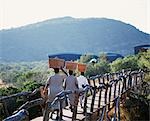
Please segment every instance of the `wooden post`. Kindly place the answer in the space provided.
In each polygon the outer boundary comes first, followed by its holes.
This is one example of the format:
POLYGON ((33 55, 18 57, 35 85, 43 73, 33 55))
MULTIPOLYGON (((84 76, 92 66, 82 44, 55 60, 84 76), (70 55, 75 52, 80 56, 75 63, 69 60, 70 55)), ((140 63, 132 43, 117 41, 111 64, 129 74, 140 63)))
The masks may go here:
POLYGON ((114 86, 114 100, 116 97, 116 91, 117 81, 116 79, 114 86))
POLYGON ((120 95, 117 100, 118 110, 118 121, 120 121, 120 95))
POLYGON ((120 84, 121 80, 119 80, 119 83, 118 81, 119 85, 118 89, 119 87, 118 91, 118 95, 120 95, 120 89, 121 91, 120 87, 121 88, 120 84))
POLYGON ((108 110, 110 110, 110 106, 111 98, 111 89, 112 85, 110 85, 109 88, 110 89, 109 92, 109 99, 108 110))
POLYGON ((137 86, 137 73, 135 76, 135 83, 137 86))
POLYGON ((102 115, 101 113, 100 120, 98 121, 104 121, 104 119, 106 112, 106 106, 104 106, 102 110, 102 115))
POLYGON ((116 119, 117 115, 117 105, 116 107, 117 101, 117 97, 114 101, 115 108, 114 117, 114 121, 118 120, 116 119))
POLYGON ((10 115, 8 111, 7 105, 6 102, 2 102, 3 104, 4 110, 6 114, 7 117, 10 115))
POLYGON ((105 77, 103 75, 102 80, 103 78, 103 83, 105 83, 105 77))
POLYGON ((106 85, 105 96, 105 105, 107 105, 107 95, 108 89, 108 85, 106 85))
POLYGON ((100 77, 99 76, 98 81, 100 84, 101 82, 100 77))
POLYGON ((95 99, 96 93, 96 88, 94 88, 94 90, 92 98, 91 107, 90 112, 93 112, 95 99))
POLYGON ((98 111, 97 116, 99 116, 100 112, 101 100, 101 96, 102 88, 99 89, 99 94, 98 107, 98 111))
POLYGON ((122 88, 121 93, 125 92, 123 91, 125 90, 126 92, 127 87, 126 89, 126 80, 125 76, 122 76, 123 85, 122 88))
MULTIPOLYGON (((85 115, 87 112, 87 96, 85 96, 84 105, 83 114, 85 115)), ((86 91, 85 95, 87 95, 88 92, 86 91)))
POLYGON ((93 79, 94 88, 96 86, 95 79, 93 79))
POLYGON ((89 78, 88 81, 89 85, 91 85, 91 82, 89 78))
POLYGON ((132 86, 132 78, 131 74, 127 75, 129 76, 128 83, 128 87, 131 88, 132 86))
POLYGON ((46 103, 46 104, 43 117, 43 121, 49 121, 49 114, 48 103, 46 103))

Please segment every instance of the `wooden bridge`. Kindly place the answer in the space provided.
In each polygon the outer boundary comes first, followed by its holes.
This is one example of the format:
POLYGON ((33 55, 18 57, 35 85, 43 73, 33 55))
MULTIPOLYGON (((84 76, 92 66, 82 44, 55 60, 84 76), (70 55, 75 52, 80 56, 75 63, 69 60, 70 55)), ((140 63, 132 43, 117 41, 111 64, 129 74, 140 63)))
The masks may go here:
POLYGON ((47 119, 45 115, 49 113, 50 112, 54 111, 54 106, 57 101, 59 104, 59 119, 57 120, 72 121, 98 121, 109 120, 113 119, 115 121, 119 121, 120 119, 120 103, 122 103, 126 98, 127 93, 132 90, 134 91, 137 88, 142 85, 144 74, 143 72, 139 70, 135 71, 127 70, 123 70, 123 71, 115 73, 100 75, 95 76, 88 79, 90 85, 85 87, 83 91, 81 92, 72 92, 68 90, 66 90, 58 94, 52 103, 45 103, 45 100, 42 98, 34 99, 33 101, 31 98, 40 91, 39 90, 32 92, 27 92, 16 94, 9 96, 0 98, 0 103, 3 104, 4 110, 4 111, 8 117, 3 121, 14 121, 31 120, 30 115, 28 111, 31 108, 35 106, 40 105, 42 110, 44 105, 46 105, 46 111, 44 116, 42 116, 42 115, 33 119, 32 120, 33 121, 42 121, 42 120, 46 121, 50 121, 55 120, 56 116, 55 112, 52 117, 48 119, 47 119), (15 100, 20 97, 24 97, 25 103, 14 112, 9 112, 9 108, 7 104, 6 105, 7 102, 10 98, 15 100), (67 100, 70 93, 76 93, 77 100, 76 102, 77 106, 75 106, 73 111, 70 110, 69 105, 64 108, 62 108, 62 103, 67 100), (78 103, 78 94, 82 94, 86 95, 83 103, 83 107, 82 109, 78 103), (112 116, 110 116, 109 113, 113 107, 114 111, 112 116))

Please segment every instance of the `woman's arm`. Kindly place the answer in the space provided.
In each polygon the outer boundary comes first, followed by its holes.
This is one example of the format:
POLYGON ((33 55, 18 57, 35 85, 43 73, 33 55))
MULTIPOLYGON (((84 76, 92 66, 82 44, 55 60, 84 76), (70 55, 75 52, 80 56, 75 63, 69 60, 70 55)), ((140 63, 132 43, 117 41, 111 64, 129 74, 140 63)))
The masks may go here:
POLYGON ((43 92, 45 95, 47 92, 50 81, 50 77, 49 77, 45 85, 43 92))
POLYGON ((61 70, 68 76, 68 74, 61 66, 61 70))
POLYGON ((78 89, 79 89, 78 82, 77 78, 75 76, 75 84, 78 89))

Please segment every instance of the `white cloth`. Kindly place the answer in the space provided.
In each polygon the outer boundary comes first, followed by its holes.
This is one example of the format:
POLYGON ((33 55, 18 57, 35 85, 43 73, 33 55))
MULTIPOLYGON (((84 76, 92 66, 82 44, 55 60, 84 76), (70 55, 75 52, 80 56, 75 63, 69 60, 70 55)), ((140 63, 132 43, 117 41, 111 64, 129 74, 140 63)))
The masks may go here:
MULTIPOLYGON (((72 75, 70 76, 68 76, 65 81, 66 85, 66 90, 70 90, 74 92, 75 91, 78 91, 78 82, 76 77, 72 75)), ((76 98, 76 97, 75 93, 71 94, 69 94, 69 100, 71 105, 75 105, 76 103, 75 104, 76 98)))
POLYGON ((82 75, 81 74, 78 78, 77 76, 78 84, 79 89, 82 89, 83 88, 82 85, 89 85, 87 78, 82 75))
POLYGON ((63 90, 64 90, 63 87, 63 82, 64 78, 60 75, 59 74, 55 74, 55 75, 50 77, 48 80, 46 85, 50 85, 48 87, 48 97, 50 102, 52 102, 57 94, 63 90))
MULTIPOLYGON (((78 86, 81 92, 83 89, 82 85, 89 85, 87 78, 82 75, 78 76, 80 77, 77 77, 78 82, 78 86)), ((83 99, 85 98, 85 94, 83 94, 79 97, 81 108, 83 106, 82 103, 83 99)))

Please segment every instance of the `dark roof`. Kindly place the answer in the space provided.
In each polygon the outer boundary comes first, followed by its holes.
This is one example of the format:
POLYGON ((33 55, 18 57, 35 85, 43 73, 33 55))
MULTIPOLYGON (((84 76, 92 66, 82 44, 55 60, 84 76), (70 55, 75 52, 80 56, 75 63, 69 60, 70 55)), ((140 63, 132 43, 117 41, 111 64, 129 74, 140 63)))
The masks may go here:
MULTIPOLYGON (((72 61, 79 59, 80 59, 81 54, 70 54, 64 53, 66 54, 60 54, 48 55, 49 58, 53 58, 58 57, 56 58, 64 59, 66 61, 74 60, 72 61)), ((115 53, 105 53, 109 62, 110 60, 111 62, 117 59, 118 58, 123 58, 123 56, 119 54, 115 53)), ((94 56, 92 57, 97 59, 99 57, 95 55, 92 55, 94 56)))
POLYGON ((80 59, 81 54, 53 54, 55 55, 50 55, 47 57, 51 58, 55 58, 55 57, 66 60, 67 61, 80 59))

